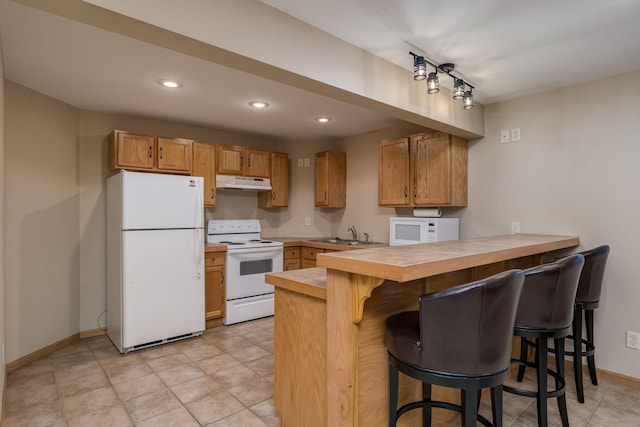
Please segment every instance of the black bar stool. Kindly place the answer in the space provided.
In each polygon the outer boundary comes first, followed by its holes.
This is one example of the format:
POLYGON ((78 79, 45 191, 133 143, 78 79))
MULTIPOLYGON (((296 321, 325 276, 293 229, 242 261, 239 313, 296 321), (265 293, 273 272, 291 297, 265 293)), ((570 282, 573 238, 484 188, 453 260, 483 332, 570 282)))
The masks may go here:
POLYGON ((507 376, 511 352, 511 341, 515 315, 524 278, 522 271, 512 270, 476 282, 433 293, 422 295, 419 300, 420 310, 400 313, 387 318, 385 337, 388 349, 389 363, 389 426, 395 426, 398 418, 410 409, 423 408, 423 426, 431 426, 431 407, 450 409, 462 413, 463 427, 476 426, 476 419, 486 426, 502 426, 502 383, 507 376), (399 371, 422 382, 423 400, 406 404, 397 410, 399 371), (431 400, 431 389, 433 384, 446 387, 461 389, 461 405, 431 400), (491 388, 493 424, 478 413, 479 396, 483 388, 491 388))
POLYGON ((587 357, 588 366, 591 379, 593 385, 598 385, 595 365, 594 320, 594 310, 598 307, 601 293, 603 276, 610 249, 609 245, 604 245, 580 253, 586 259, 580 277, 575 301, 572 334, 569 338, 573 340, 573 351, 565 353, 573 357, 574 373, 577 395, 580 403, 584 403, 584 398, 582 364, 582 358, 587 357), (585 321, 586 339, 583 339, 583 312, 585 321))
POLYGON ((537 372, 537 391, 524 390, 504 385, 504 390, 514 394, 536 398, 538 421, 538 426, 544 427, 548 426, 547 399, 556 396, 563 427, 569 426, 566 402, 564 372, 564 340, 571 332, 575 297, 584 259, 583 255, 575 254, 550 263, 524 270, 525 280, 517 312, 513 335, 521 337, 520 359, 513 359, 512 363, 518 364, 518 382, 522 381, 526 367, 534 367, 537 372), (548 368, 548 339, 554 339, 556 366, 556 372, 548 368), (535 362, 527 362, 527 346, 535 346, 535 362), (555 379, 555 388, 552 392, 547 390, 548 374, 555 379))

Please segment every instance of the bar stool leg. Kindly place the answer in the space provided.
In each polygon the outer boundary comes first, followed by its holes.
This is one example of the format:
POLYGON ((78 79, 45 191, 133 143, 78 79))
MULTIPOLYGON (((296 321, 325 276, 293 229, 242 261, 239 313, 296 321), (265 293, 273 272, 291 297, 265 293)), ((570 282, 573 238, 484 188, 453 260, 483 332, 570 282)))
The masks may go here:
POLYGON ((573 355, 574 375, 578 400, 581 404, 585 402, 584 396, 583 383, 582 360, 582 328, 583 310, 582 305, 576 304, 574 311, 574 320, 572 325, 573 333, 573 344, 574 346, 573 355))
MULTIPOLYGON (((594 350, 594 310, 592 309, 585 310, 586 323, 586 327, 588 346, 587 350, 594 350)), ((587 358, 591 380, 593 385, 598 385, 595 363, 595 356, 590 354, 587 358)))
MULTIPOLYGON (((556 338, 554 341, 556 352, 555 359, 556 357, 556 371, 558 375, 555 380, 555 388, 558 389, 562 386, 562 382, 564 382, 565 373, 564 364, 564 355, 565 357, 564 347, 565 343, 564 338, 556 338)), ((568 416, 565 391, 563 391, 557 398, 558 405, 563 427, 569 427, 568 416)))
POLYGON ((548 352, 548 346, 546 338, 536 338, 536 357, 537 385, 538 389, 537 396, 537 401, 538 427, 548 427, 547 404, 547 389, 548 359, 547 350, 548 352))
POLYGON ((396 427, 397 415, 398 387, 399 373, 397 369, 389 363, 388 374, 389 372, 389 390, 388 425, 390 427, 396 427))
POLYGON ((492 410, 493 423, 495 427, 503 427, 503 388, 502 384, 498 385, 498 386, 491 388, 492 410))
MULTIPOLYGON (((429 405, 429 407, 422 407, 423 419, 423 427, 431 426, 432 416, 432 409, 429 405)), ((431 401, 431 396, 432 388, 431 384, 426 383, 422 382, 423 400, 426 401, 431 401)))
POLYGON ((462 390, 462 405, 463 409, 462 416, 462 425, 465 427, 476 427, 476 423, 478 411, 478 390, 472 387, 462 390))
MULTIPOLYGON (((520 361, 525 362, 527 361, 527 346, 525 337, 520 337, 520 361)), ((518 382, 522 382, 524 377, 525 371, 526 366, 523 363, 519 365, 518 369, 517 380, 518 382)))

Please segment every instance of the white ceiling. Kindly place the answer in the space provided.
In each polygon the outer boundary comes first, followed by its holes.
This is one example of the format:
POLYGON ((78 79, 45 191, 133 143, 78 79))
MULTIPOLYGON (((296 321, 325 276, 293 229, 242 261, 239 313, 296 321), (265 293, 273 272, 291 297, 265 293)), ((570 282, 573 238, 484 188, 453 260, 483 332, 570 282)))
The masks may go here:
MULTIPOLYGON (((139 115, 205 126, 304 141, 348 136, 398 124, 398 119, 290 86, 137 40, 7 0, 0 0, 0 39, 2 43, 6 78, 79 108, 95 111, 139 115), (165 77, 177 76, 187 82, 181 90, 168 91, 157 84, 159 74, 165 77), (250 109, 247 102, 256 99, 268 100, 270 107, 262 111, 250 109), (335 118, 326 125, 317 124, 313 119, 322 114, 335 118)), ((640 25, 635 24, 640 16, 640 0, 466 0, 433 2, 422 0, 391 1, 385 0, 330 0, 302 2, 298 0, 261 0, 266 4, 409 70, 412 66, 411 50, 437 63, 454 62, 459 75, 476 86, 475 99, 483 105, 640 69, 640 25)), ((189 14, 199 14, 198 8, 188 8, 180 18, 189 20, 189 14)))

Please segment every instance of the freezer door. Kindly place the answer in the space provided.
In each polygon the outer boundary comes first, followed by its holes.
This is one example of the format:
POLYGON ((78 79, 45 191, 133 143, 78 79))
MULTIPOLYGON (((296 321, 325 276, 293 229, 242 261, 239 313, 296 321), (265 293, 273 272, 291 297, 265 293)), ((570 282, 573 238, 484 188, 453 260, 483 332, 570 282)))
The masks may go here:
POLYGON ((186 228, 202 228, 204 224, 203 185, 203 178, 199 177, 133 172, 122 171, 122 230, 186 228))
POLYGON ((204 281, 204 253, 202 245, 204 238, 202 229, 190 230, 156 230, 124 231, 122 242, 123 253, 122 300, 122 345, 124 349, 158 340, 169 339, 186 334, 205 330, 204 281))

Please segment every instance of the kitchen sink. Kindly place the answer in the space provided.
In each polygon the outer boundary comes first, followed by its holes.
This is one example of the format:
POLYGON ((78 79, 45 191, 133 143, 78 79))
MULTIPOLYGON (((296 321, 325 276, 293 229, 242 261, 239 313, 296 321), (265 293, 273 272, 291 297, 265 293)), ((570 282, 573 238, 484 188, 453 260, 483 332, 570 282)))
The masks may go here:
POLYGON ((347 239, 335 238, 324 238, 322 239, 308 239, 308 241, 313 242, 320 243, 335 244, 347 246, 357 246, 373 244, 378 242, 367 242, 347 239))

